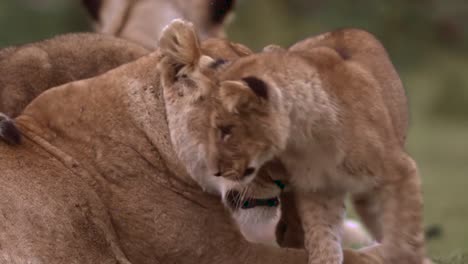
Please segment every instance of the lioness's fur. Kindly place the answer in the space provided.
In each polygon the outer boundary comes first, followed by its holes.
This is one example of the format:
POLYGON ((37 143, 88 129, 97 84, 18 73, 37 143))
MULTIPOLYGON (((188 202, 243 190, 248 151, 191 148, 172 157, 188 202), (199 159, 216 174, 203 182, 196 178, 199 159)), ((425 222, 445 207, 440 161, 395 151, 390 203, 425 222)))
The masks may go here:
POLYGON ((169 127, 179 127, 183 140, 177 135, 172 135, 182 160, 197 175, 195 163, 203 156, 211 174, 229 179, 225 180, 215 177, 205 180, 206 186, 224 193, 235 185, 237 180, 249 183, 264 162, 276 157, 284 164, 296 193, 297 203, 305 235, 305 246, 309 252, 309 263, 341 263, 340 228, 344 213, 344 196, 350 191, 358 201, 358 210, 373 234, 382 244, 366 251, 373 261, 388 263, 423 263, 424 241, 422 229, 422 200, 416 164, 404 150, 407 126, 407 107, 403 87, 383 47, 373 36, 364 31, 351 29, 326 34, 300 43, 287 50, 275 48, 268 52, 241 58, 224 67, 221 73, 214 75, 195 66, 198 57, 197 44, 191 39, 180 39, 163 63, 176 65, 162 76, 166 100, 172 104, 168 109, 169 116, 175 115, 171 109, 187 109, 184 118, 169 119, 169 127), (198 87, 185 82, 183 78, 196 78, 203 81, 204 86, 198 87))
POLYGON ((113 37, 90 33, 80 33, 78 34, 66 34, 42 41, 15 47, 10 47, 0 50, 0 111, 12 117, 16 117, 31 100, 47 89, 56 86, 72 81, 93 77, 123 64, 134 60, 150 52, 139 45, 113 37))
MULTIPOLYGON (((229 216, 217 197, 204 193, 182 166, 171 144, 163 92, 160 87, 159 56, 156 52, 94 78, 73 82, 48 90, 35 99, 16 120, 24 135, 24 143, 14 148, 1 143, 0 206, 0 263, 136 263, 140 264, 245 263, 257 264, 264 263, 307 263, 307 256, 304 250, 281 249, 247 243, 229 220, 229 216)), ((212 57, 218 56, 231 59, 243 51, 227 42, 212 40, 201 48, 214 47, 222 53, 208 53, 212 57)))
POLYGON ((95 21, 95 28, 97 32, 108 34, 134 41, 143 45, 148 48, 156 48, 162 29, 174 19, 181 18, 193 22, 196 26, 202 38, 216 37, 220 37, 224 36, 224 28, 226 21, 233 9, 235 4, 235 0, 130 0, 81 0, 95 21))

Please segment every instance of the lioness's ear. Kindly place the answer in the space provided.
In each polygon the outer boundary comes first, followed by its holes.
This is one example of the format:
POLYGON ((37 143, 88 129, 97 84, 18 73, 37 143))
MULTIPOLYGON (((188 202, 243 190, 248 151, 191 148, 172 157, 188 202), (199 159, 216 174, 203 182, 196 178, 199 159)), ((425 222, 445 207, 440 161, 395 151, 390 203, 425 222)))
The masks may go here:
POLYGON ((172 73, 173 77, 193 71, 197 67, 201 57, 200 43, 192 23, 184 21, 180 19, 174 19, 163 31, 159 42, 160 48, 160 52, 162 56, 161 66, 163 70, 172 73))
POLYGON ((225 81, 221 83, 220 92, 221 100, 224 105, 229 112, 236 113, 240 112, 242 110, 249 110, 254 107, 264 105, 268 100, 268 87, 266 83, 260 79, 255 77, 247 77, 242 79, 242 81, 225 81))

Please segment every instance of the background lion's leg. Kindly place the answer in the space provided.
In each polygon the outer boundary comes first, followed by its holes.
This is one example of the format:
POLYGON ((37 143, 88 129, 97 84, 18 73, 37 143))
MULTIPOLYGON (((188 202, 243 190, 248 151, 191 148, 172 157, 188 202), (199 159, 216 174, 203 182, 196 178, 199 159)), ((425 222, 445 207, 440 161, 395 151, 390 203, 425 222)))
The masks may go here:
POLYGON ((344 193, 320 192, 296 192, 298 211, 301 219, 304 232, 304 245, 309 254, 309 264, 322 263, 330 264, 335 263, 340 264, 343 260, 343 256, 341 244, 341 230, 345 213, 344 199, 345 197, 344 193))

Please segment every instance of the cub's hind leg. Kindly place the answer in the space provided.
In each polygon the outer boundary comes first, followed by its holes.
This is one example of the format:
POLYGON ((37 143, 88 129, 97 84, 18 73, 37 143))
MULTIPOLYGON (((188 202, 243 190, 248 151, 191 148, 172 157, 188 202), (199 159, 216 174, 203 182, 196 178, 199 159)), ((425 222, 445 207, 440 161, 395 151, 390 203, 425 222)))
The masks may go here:
POLYGON ((423 221, 422 216, 423 205, 419 174, 416 164, 410 156, 401 150, 387 155, 386 159, 382 161, 383 175, 382 181, 379 188, 369 195, 363 200, 358 201, 358 206, 357 210, 373 234, 379 240, 380 244, 371 248, 365 250, 368 254, 372 254, 382 259, 389 264, 397 263, 400 264, 420 264, 424 263, 425 250, 424 243, 423 221))
POLYGON ((388 175, 387 179, 390 179, 380 190, 379 198, 382 202, 382 245, 385 259, 388 263, 417 264, 423 263, 425 251, 424 244, 423 220, 422 218, 423 204, 420 179, 417 166, 414 160, 407 154, 402 151, 395 154, 391 159, 386 161, 387 165, 385 171, 388 175))

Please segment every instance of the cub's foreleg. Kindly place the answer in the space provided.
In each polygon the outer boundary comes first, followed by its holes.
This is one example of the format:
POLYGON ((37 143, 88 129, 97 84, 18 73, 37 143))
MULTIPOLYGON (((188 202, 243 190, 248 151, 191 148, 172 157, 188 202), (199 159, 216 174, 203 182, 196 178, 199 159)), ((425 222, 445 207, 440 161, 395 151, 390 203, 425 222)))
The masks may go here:
POLYGON ((309 264, 341 264, 343 261, 343 256, 341 244, 341 231, 345 213, 344 199, 346 195, 343 193, 303 191, 296 192, 298 210, 304 232, 304 245, 309 255, 309 264))

